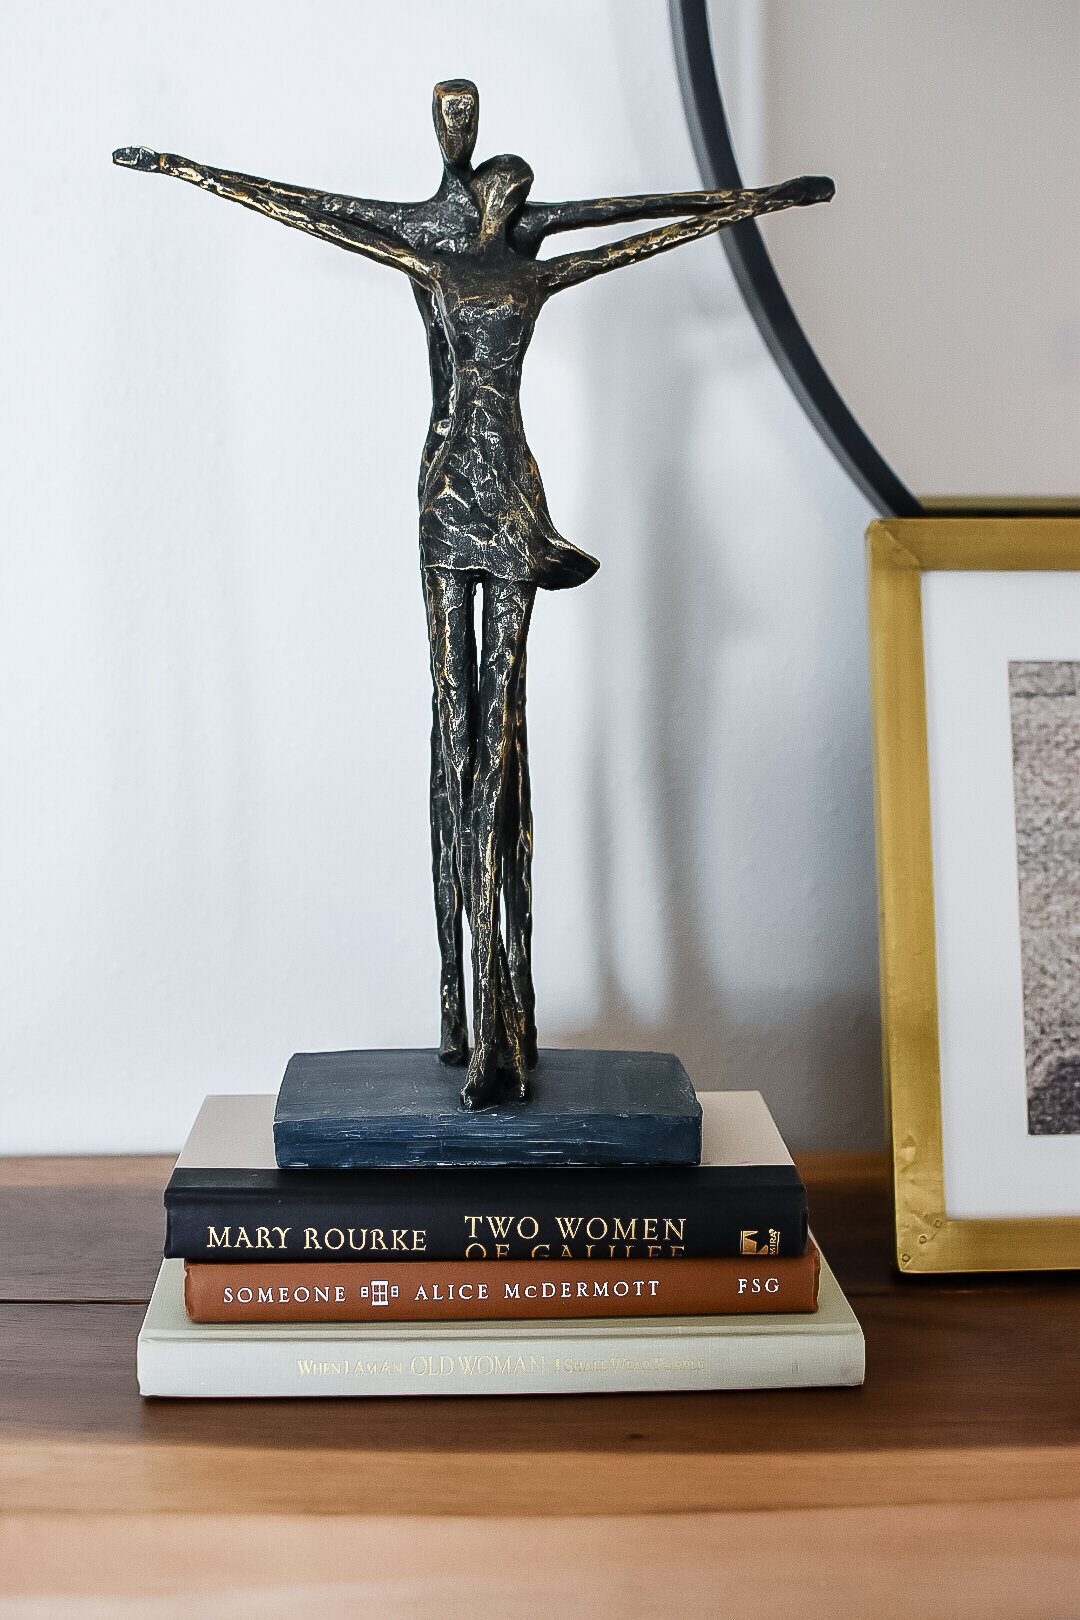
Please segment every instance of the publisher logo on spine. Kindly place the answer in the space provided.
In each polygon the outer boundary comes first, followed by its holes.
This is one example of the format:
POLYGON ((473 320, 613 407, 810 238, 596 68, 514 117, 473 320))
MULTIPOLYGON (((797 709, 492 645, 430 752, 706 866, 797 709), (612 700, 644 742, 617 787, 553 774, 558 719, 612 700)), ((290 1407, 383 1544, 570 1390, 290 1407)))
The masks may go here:
POLYGON ((760 1230, 741 1230, 740 1235, 740 1254, 745 1255, 776 1256, 779 1252, 780 1234, 778 1229, 768 1228, 765 1241, 759 1242, 760 1230))
POLYGON ((391 1285, 388 1280, 371 1279, 369 1295, 369 1285, 360 1286, 360 1298, 369 1299, 372 1307, 388 1306, 391 1298, 396 1299, 400 1293, 398 1285, 391 1285))

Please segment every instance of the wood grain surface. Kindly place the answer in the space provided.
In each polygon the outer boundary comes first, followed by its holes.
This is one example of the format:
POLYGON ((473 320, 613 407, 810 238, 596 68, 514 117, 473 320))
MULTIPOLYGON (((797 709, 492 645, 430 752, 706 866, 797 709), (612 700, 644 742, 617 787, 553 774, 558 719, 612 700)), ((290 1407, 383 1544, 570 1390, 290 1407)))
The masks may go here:
POLYGON ((653 1620, 867 1620, 1076 1620, 1076 1504, 1009 1504, 952 1508, 864 1508, 670 1516, 500 1520, 496 1531, 484 1518, 169 1517, 165 1536, 160 1517, 88 1515, 61 1527, 49 1516, 19 1514, 0 1520, 1 1613, 8 1620, 291 1620, 653 1620))
POLYGON ((0 1300, 77 1301, 85 1300, 148 1301, 160 1262, 165 1226, 162 1194, 174 1161, 166 1156, 0 1158, 0 1300))
MULTIPOLYGON (((959 1595, 941 1614, 1072 1614, 1060 1593, 1080 1585, 1080 1277, 900 1278, 892 1268, 892 1213, 885 1160, 804 1156, 813 1228, 860 1317, 867 1337, 867 1382, 862 1389, 584 1397, 182 1402, 139 1399, 134 1372, 134 1340, 161 1248, 160 1196, 169 1161, 8 1161, 0 1167, 0 1570, 0 1616, 213 1613, 211 1570, 256 1560, 267 1522, 279 1526, 268 1562, 229 1598, 230 1612, 260 1614, 350 1613, 365 1591, 378 1597, 380 1614, 433 1612, 483 1614, 535 1611, 507 1598, 506 1557, 533 1571, 529 1602, 570 1613, 653 1614, 659 1544, 669 1551, 689 1535, 701 1551, 690 1573, 671 1578, 672 1614, 741 1613, 777 1614, 835 1558, 846 1559, 879 1616, 903 1613, 893 1589, 904 1559, 900 1524, 925 1523, 924 1568, 939 1560, 942 1589, 959 1595), (432 1525, 455 1525, 454 1546, 472 1546, 479 1585, 455 1587, 456 1554, 428 1568, 448 1535, 432 1525), (190 1553, 186 1586, 172 1526, 187 1516, 209 1536, 207 1561, 190 1553), (333 1522, 364 1530, 373 1560, 362 1579, 334 1539, 333 1522), (127 1528, 155 1550, 140 1579, 159 1583, 141 1592, 125 1558, 127 1528), (596 1582, 620 1563, 638 1570, 620 1609, 596 1582), (743 1607, 717 1608, 697 1578, 706 1568, 743 1607), (767 1568, 788 1574, 753 1585, 752 1526, 767 1568), (308 1585, 282 1561, 287 1547, 308 1564, 308 1585), (578 1570, 576 1607, 559 1596, 572 1567, 578 1570), (1015 1577, 1016 1606, 1002 1600, 1003 1570, 1015 1577), (881 1556, 875 1565, 859 1538, 873 1534, 881 1556), (43 1560, 49 1535, 65 1552, 43 1560), (540 1556, 561 1545, 570 1564, 540 1556)), ((844 1578, 829 1609, 804 1605, 799 1614, 865 1612, 840 1605, 844 1578)))

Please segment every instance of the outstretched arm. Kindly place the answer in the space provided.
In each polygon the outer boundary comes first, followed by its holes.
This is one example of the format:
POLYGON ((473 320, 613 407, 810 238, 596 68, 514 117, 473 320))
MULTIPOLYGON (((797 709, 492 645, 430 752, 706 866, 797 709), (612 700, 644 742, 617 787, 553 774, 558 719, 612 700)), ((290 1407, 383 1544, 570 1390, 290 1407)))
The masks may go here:
POLYGON ((117 165, 174 176, 291 226, 398 269, 425 286, 432 286, 430 258, 409 248, 396 237, 331 210, 328 203, 353 201, 237 173, 198 164, 175 154, 159 153, 143 147, 132 147, 115 150, 113 160, 117 165))
POLYGON ((563 203, 528 203, 513 226, 511 234, 514 246, 523 253, 535 253, 546 236, 555 232, 624 223, 641 219, 681 217, 698 214, 740 204, 756 195, 754 191, 739 189, 653 194, 572 201, 563 203))
POLYGON ((588 251, 564 255, 539 263, 546 292, 552 293, 590 278, 666 251, 744 220, 768 212, 830 200, 834 192, 833 182, 825 177, 801 177, 787 183, 742 194, 742 199, 694 218, 680 220, 672 224, 588 251))

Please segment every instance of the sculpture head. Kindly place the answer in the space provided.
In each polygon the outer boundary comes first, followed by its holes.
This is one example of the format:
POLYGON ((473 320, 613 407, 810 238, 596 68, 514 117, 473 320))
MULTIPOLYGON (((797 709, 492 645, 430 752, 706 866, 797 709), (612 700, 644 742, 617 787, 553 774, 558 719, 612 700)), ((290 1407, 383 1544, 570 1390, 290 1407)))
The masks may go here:
POLYGON ((440 82, 434 87, 432 109, 437 138, 445 161, 453 165, 465 165, 471 159, 478 133, 479 100, 477 87, 470 81, 461 79, 440 82))
POLYGON ((489 240, 505 233, 506 227, 525 201, 534 179, 533 171, 523 159, 515 155, 503 154, 486 161, 477 168, 473 176, 473 188, 481 207, 480 240, 489 240))

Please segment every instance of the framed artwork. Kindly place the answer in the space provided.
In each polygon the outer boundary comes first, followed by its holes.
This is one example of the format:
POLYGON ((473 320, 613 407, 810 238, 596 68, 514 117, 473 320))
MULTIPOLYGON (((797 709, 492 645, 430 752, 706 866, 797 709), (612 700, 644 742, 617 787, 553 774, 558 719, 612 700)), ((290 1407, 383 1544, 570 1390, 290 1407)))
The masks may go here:
POLYGON ((1050 516, 932 516, 876 522, 867 531, 884 1056, 894 1172, 898 1261, 904 1272, 1078 1267, 1080 1263, 1080 517, 1050 516))

